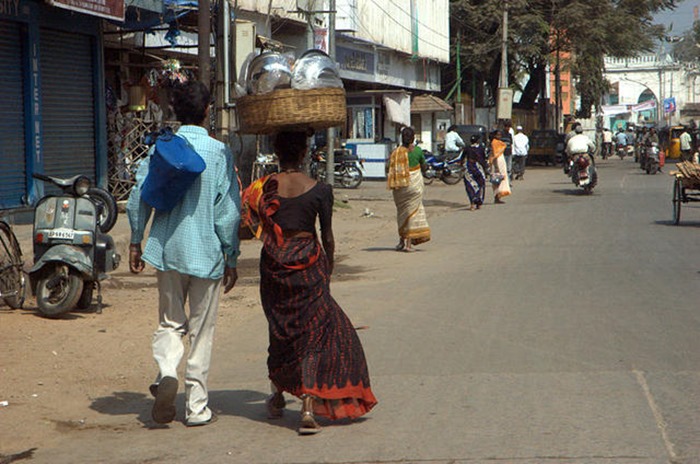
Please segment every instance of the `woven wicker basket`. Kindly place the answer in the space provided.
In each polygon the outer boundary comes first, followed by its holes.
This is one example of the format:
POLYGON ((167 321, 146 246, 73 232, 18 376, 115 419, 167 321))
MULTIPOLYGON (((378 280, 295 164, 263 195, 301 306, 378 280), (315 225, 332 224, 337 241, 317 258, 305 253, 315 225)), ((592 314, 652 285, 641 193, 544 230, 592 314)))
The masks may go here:
POLYGON ((344 125, 346 120, 346 107, 345 90, 338 88, 321 88, 309 90, 279 89, 267 94, 241 97, 237 99, 237 109, 240 132, 251 134, 268 134, 283 130, 304 130, 310 127, 317 130, 344 125))

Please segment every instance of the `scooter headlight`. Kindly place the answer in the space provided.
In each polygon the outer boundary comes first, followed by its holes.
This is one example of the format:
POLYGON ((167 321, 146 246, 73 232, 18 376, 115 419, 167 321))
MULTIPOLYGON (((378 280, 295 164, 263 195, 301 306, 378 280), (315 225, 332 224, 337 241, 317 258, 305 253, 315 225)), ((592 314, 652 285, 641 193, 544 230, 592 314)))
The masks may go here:
POLYGON ((73 188, 76 195, 81 196, 85 195, 91 187, 91 182, 89 178, 84 176, 80 176, 74 183, 73 188))

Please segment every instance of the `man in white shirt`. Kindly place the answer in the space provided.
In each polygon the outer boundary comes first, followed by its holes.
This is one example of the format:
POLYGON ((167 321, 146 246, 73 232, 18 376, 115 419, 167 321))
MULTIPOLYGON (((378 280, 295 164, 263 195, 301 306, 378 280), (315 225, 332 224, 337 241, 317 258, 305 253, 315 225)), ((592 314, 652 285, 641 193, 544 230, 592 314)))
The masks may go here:
POLYGON ((445 137, 445 155, 447 160, 449 160, 458 157, 465 146, 465 143, 456 130, 456 126, 452 124, 448 129, 447 133, 445 137))
POLYGON ((680 144, 681 157, 682 161, 691 161, 691 136, 686 128, 684 127, 683 131, 680 136, 679 140, 680 144))
POLYGON ((513 179, 517 179, 524 180, 524 175, 526 163, 526 159, 529 151, 529 139, 526 134, 523 133, 523 129, 520 125, 516 127, 516 134, 513 138, 513 179))

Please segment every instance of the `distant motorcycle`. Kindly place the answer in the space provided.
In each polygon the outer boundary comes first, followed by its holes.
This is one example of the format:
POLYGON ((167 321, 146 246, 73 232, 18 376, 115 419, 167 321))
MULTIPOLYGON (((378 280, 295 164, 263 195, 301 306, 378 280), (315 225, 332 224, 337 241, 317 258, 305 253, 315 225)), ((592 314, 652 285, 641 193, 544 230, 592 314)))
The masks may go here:
POLYGON ((574 184, 579 187, 583 188, 585 194, 590 194, 595 186, 597 185, 597 171, 591 157, 587 157, 583 154, 576 154, 569 162, 569 173, 574 184))
POLYGON ((653 142, 646 149, 644 168, 647 174, 655 174, 660 171, 660 151, 657 143, 653 142))
MULTIPOLYGON (((334 150, 334 181, 343 188, 354 189, 360 186, 363 180, 362 168, 364 167, 363 162, 358 156, 353 154, 348 149, 343 148, 334 150)), ((311 161, 309 167, 310 176, 315 179, 321 182, 325 182, 326 176, 326 153, 321 150, 313 150, 311 157, 311 161)))
POLYGON ((619 144, 618 143, 616 150, 616 152, 620 159, 623 160, 628 153, 628 150, 626 146, 619 144))
POLYGON ((461 155, 449 160, 440 160, 429 151, 424 150, 424 156, 426 160, 426 169, 423 171, 424 183, 428 185, 432 183, 435 179, 439 179, 449 185, 453 185, 459 182, 465 174, 466 168, 460 163, 461 159, 461 155))

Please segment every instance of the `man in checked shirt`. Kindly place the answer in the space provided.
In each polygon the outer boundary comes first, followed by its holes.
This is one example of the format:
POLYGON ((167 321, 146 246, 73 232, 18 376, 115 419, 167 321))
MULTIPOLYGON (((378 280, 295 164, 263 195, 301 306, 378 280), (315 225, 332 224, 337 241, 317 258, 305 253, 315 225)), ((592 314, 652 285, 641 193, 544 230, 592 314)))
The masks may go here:
POLYGON ((127 211, 131 227, 129 262, 131 273, 140 273, 147 263, 156 269, 159 294, 159 323, 152 340, 153 354, 159 370, 155 383, 149 389, 156 399, 151 414, 156 423, 170 423, 176 415, 175 400, 178 389, 177 368, 184 354, 183 336, 189 336, 190 347, 186 362, 185 381, 185 425, 190 426, 206 425, 216 421, 216 416, 208 407, 207 381, 221 285, 227 294, 235 285, 237 278, 236 264, 239 251, 238 229, 240 218, 240 202, 239 189, 230 148, 209 136, 205 127, 209 117, 210 93, 204 84, 194 81, 176 88, 173 93, 173 107, 181 126, 177 134, 187 140, 204 160, 206 167, 174 208, 167 212, 155 211, 145 249, 142 254, 141 246, 146 226, 152 212, 151 207, 140 199, 140 189, 147 174, 150 157, 142 161, 136 176, 137 183, 130 194, 127 211), (189 315, 184 307, 189 297, 189 315))

